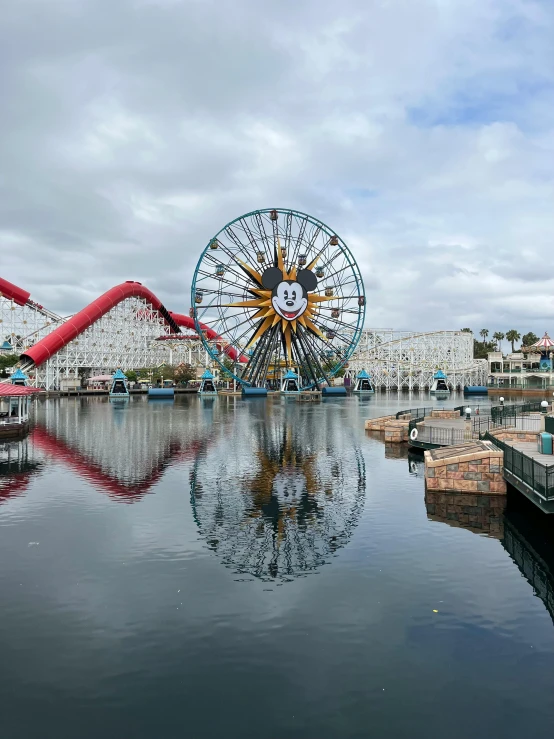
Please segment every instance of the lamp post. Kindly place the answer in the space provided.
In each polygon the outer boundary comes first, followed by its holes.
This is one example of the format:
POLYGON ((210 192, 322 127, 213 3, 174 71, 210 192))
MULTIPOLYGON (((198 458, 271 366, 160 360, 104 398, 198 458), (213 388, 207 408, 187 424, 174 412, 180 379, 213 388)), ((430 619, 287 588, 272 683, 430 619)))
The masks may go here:
POLYGON ((541 410, 543 414, 545 414, 547 413, 548 405, 548 401, 544 400, 541 403, 541 410))
POLYGON ((470 407, 466 407, 465 412, 467 421, 471 420, 471 409, 470 407))
POLYGON ((500 405, 503 406, 504 404, 504 397, 501 396, 499 399, 500 405))

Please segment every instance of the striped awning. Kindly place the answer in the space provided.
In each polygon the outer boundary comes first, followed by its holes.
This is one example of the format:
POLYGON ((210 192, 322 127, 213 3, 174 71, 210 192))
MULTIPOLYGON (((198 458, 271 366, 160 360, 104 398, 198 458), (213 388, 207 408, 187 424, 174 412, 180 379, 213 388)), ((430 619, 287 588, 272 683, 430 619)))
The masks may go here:
POLYGON ((29 396, 43 391, 39 388, 37 388, 26 386, 18 385, 14 385, 10 383, 0 383, 0 397, 27 396, 29 396))
POLYGON ((553 346, 554 346, 554 342, 552 341, 548 335, 549 334, 545 332, 544 336, 537 342, 531 346, 539 348, 545 348, 547 349, 553 346))

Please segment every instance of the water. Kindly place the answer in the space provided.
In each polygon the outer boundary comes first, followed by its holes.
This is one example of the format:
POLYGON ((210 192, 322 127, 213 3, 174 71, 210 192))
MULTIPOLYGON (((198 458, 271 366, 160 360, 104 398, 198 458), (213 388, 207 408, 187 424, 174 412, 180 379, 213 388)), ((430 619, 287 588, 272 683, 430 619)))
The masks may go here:
MULTIPOLYGON (((280 398, 262 400, 178 398, 175 403, 137 398, 119 404, 96 398, 46 400, 37 408, 36 427, 28 440, 0 450, 0 718, 2 739, 128 737, 236 737, 316 739, 362 737, 551 737, 554 714, 554 606, 552 528, 514 493, 504 517, 496 505, 447 507, 445 500, 425 498, 422 459, 365 434, 362 421, 396 409, 434 403, 426 397, 379 396, 303 404, 280 398)), ((442 405, 459 405, 464 399, 454 397, 442 405)))

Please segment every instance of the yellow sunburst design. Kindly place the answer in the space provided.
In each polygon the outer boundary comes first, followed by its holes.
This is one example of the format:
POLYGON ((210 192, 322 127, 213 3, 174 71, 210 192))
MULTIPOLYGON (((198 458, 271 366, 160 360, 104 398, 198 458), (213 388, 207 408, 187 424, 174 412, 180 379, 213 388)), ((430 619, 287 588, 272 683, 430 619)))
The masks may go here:
MULTIPOLYGON (((292 362, 292 333, 296 333, 298 323, 314 334, 323 339, 323 334, 312 320, 317 316, 319 303, 339 299, 335 296, 329 297, 317 294, 307 294, 308 304, 303 314, 296 319, 288 320, 279 315, 273 307, 271 297, 273 291, 264 289, 262 283, 262 275, 251 266, 237 259, 238 263, 256 285, 256 287, 249 288, 249 292, 259 296, 255 298, 221 305, 224 307, 229 307, 258 309, 251 319, 261 321, 256 331, 249 341, 245 348, 246 349, 256 342, 267 331, 281 321, 281 331, 285 339, 286 353, 288 362, 292 362)), ((283 275, 283 281, 289 280, 294 281, 297 277, 297 267, 293 266, 288 272, 285 267, 281 249, 278 241, 277 256, 277 266, 283 275)), ((312 268, 315 264, 317 258, 308 267, 312 268)))

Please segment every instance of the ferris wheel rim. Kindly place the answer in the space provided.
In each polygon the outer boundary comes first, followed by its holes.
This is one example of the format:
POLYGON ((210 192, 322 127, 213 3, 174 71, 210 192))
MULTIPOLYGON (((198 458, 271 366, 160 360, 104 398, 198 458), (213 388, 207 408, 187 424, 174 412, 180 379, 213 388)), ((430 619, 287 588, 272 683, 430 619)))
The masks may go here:
MULTIPOLYGON (((296 217, 318 228, 329 237, 338 239, 338 244, 354 279, 356 293, 359 299, 356 322, 350 328, 352 336, 336 364, 327 372, 330 378, 335 376, 346 365, 353 354, 360 340, 365 321, 366 299, 365 288, 360 268, 350 249, 343 238, 339 235, 324 222, 311 214, 291 208, 271 208, 255 209, 237 216, 219 229, 215 235, 210 238, 201 253, 196 264, 191 285, 191 307, 195 328, 211 360, 224 369, 228 375, 242 386, 249 386, 253 384, 236 374, 236 365, 244 355, 243 348, 236 346, 229 340, 228 344, 235 350, 237 359, 233 360, 233 370, 228 369, 219 358, 220 352, 215 352, 206 339, 206 328, 199 319, 195 301, 199 271, 207 254, 211 251, 211 244, 231 227, 239 222, 257 215, 270 214, 274 211, 280 215, 296 217)), ((305 388, 313 387, 317 381, 306 384, 305 388)), ((225 336, 220 333, 217 338, 225 340, 225 336)), ((324 383, 324 378, 320 377, 319 381, 324 383)))

